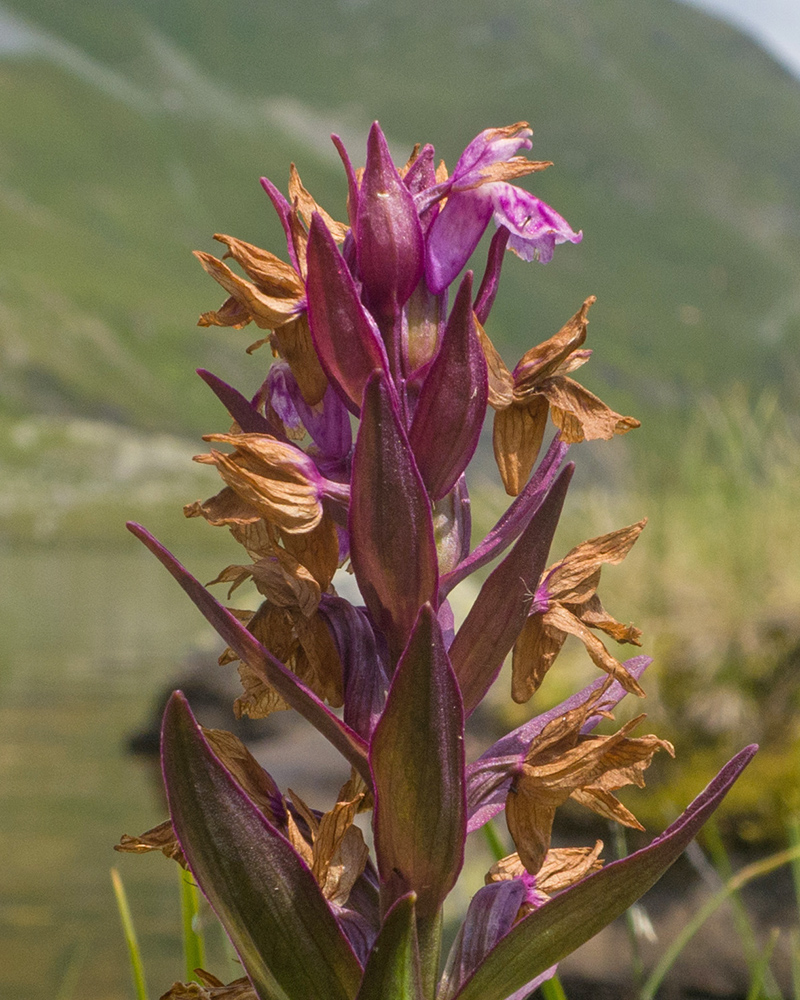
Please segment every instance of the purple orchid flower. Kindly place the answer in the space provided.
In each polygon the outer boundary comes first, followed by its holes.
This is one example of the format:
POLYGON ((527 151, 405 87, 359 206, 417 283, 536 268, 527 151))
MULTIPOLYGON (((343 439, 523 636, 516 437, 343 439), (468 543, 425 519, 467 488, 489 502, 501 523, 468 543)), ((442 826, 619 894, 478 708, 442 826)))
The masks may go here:
MULTIPOLYGON (((436 182, 433 147, 425 146, 404 166, 395 165, 377 122, 370 131, 365 171, 356 172, 340 139, 335 140, 347 173, 349 226, 335 221, 316 204, 293 169, 289 200, 263 180, 284 229, 291 263, 225 236, 252 282, 224 278, 232 297, 212 318, 217 325, 261 324, 278 359, 252 399, 206 371, 200 373, 235 422, 232 431, 205 437, 234 450, 198 456, 224 478, 222 492, 185 512, 229 529, 251 562, 226 568, 217 581, 253 580, 264 601, 254 613, 227 609, 142 527, 129 526, 184 589, 227 646, 221 663, 237 659, 245 693, 237 708, 259 717, 288 706, 324 735, 350 775, 327 812, 314 809, 287 790, 286 797, 245 749, 207 738, 178 692, 163 715, 162 759, 175 855, 183 858, 220 919, 258 1000, 521 1000, 552 975, 559 961, 627 908, 674 862, 750 760, 752 746, 739 753, 664 834, 625 860, 602 867, 598 845, 565 860, 549 844, 552 815, 537 826, 523 810, 574 796, 606 817, 620 805, 610 791, 636 781, 664 740, 628 737, 632 722, 610 737, 593 731, 627 692, 636 694, 649 657, 637 657, 496 741, 468 765, 464 755, 464 722, 483 700, 532 615, 550 609, 541 582, 572 473, 564 411, 548 452, 491 531, 471 550, 468 475, 489 404, 506 413, 506 434, 494 438, 507 464, 516 461, 513 422, 529 405, 524 380, 514 380, 482 330, 497 293, 504 249, 546 262, 557 243, 582 239, 556 211, 510 182, 544 166, 514 155, 531 144, 525 123, 484 131, 466 148, 449 180, 436 182), (498 861, 472 900, 440 976, 442 907, 463 866, 466 837, 504 810, 518 852, 498 861), (497 226, 480 289, 474 298, 471 272, 448 294, 493 215, 497 226), (457 584, 497 559, 463 622, 457 625, 447 596, 457 584), (339 597, 335 573, 352 571, 364 606, 339 597), (354 817, 371 809, 374 859, 354 817)), ((617 637, 628 641, 639 632, 608 619, 592 590, 561 565, 562 602, 617 637)), ((539 658, 532 652, 531 674, 558 654, 543 616, 539 658)), ((552 372, 572 369, 559 345, 552 372)), ((169 994, 177 1000, 196 995, 178 985, 169 994)))
MULTIPOLYGON (((581 242, 582 232, 575 233, 563 217, 549 206, 528 192, 509 183, 508 179, 548 165, 523 160, 513 155, 520 148, 531 148, 530 131, 523 122, 507 128, 484 130, 464 151, 450 179, 434 191, 440 197, 447 195, 447 201, 433 223, 427 238, 426 279, 431 292, 438 293, 453 281, 472 254, 492 217, 497 227, 504 227, 509 233, 508 246, 527 262, 537 258, 542 264, 551 261, 555 244, 581 242)), ((424 194, 428 202, 434 193, 432 189, 424 194)))

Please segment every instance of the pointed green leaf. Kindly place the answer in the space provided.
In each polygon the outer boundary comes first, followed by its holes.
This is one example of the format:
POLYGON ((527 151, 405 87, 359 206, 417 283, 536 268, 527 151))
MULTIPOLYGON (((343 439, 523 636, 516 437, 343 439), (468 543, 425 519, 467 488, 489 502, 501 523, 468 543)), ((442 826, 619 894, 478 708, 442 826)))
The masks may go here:
POLYGON ((190 574, 172 554, 141 526, 130 521, 126 526, 160 561, 189 596, 204 616, 236 654, 280 694, 286 702, 323 734, 359 773, 370 788, 373 779, 367 762, 366 742, 343 722, 305 685, 258 641, 253 635, 190 574))
POLYGON ((359 987, 361 968, 312 874, 288 842, 258 810, 210 748, 181 693, 175 693, 166 707, 162 732, 162 764, 173 826, 194 876, 227 931, 260 1000, 352 1000, 359 987))
POLYGON ((504 660, 517 638, 527 618, 532 594, 536 591, 541 574, 545 568, 550 547, 574 468, 570 462, 562 471, 511 551, 484 583, 468 615, 458 631, 450 648, 450 657, 461 688, 465 712, 468 717, 481 701, 499 672, 504 660))
POLYGON ((722 799, 757 750, 756 746, 748 746, 734 757, 670 827, 647 847, 620 861, 614 862, 560 894, 519 922, 504 936, 458 993, 455 1000, 504 1000, 579 947, 619 916, 648 890, 677 859, 722 799))
POLYGON ((387 914, 367 960, 361 985, 356 1000, 423 1000, 415 917, 415 893, 409 893, 399 899, 387 914))
POLYGON ((435 917, 462 867, 466 824, 464 773, 463 713, 457 684, 443 644, 440 626, 430 605, 424 606, 396 670, 383 714, 373 733, 370 756, 375 788, 375 842, 384 908, 409 891, 417 893, 417 912, 419 919, 435 917))

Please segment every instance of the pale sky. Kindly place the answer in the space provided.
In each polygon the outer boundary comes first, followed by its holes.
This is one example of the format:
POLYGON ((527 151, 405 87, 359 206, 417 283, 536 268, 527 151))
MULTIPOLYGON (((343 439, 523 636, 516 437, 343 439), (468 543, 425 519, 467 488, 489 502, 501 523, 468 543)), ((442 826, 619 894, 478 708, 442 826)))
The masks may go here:
POLYGON ((796 77, 800 78, 800 0, 684 0, 738 26, 756 40, 796 77))

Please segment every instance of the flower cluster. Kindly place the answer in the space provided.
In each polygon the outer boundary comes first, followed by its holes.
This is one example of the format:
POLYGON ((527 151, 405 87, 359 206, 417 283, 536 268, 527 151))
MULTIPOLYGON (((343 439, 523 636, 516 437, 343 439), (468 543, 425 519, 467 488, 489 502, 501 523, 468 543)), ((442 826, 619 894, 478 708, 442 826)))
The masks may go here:
POLYGON ((513 182, 548 165, 515 154, 532 143, 526 123, 484 131, 466 148, 451 175, 425 145, 398 169, 377 122, 369 134, 365 168, 356 170, 336 136, 348 183, 347 223, 337 222, 315 203, 292 166, 287 200, 269 180, 262 181, 285 230, 288 260, 223 234, 224 259, 198 252, 200 263, 229 295, 218 310, 201 315, 201 325, 262 328, 275 359, 260 390, 250 399, 208 372, 200 373, 234 421, 231 430, 206 436, 211 448, 196 460, 216 467, 224 485, 212 498, 188 505, 185 514, 228 529, 247 554, 215 579, 235 589, 250 580, 264 600, 255 612, 224 607, 141 527, 130 526, 178 580, 228 645, 220 663, 238 662, 243 691, 233 710, 254 717, 293 708, 326 736, 350 770, 334 805, 324 813, 281 789, 231 734, 201 730, 179 692, 167 704, 161 752, 171 819, 138 838, 124 837, 120 850, 161 850, 190 869, 231 937, 248 977, 226 986, 205 972, 202 985, 175 985, 166 997, 350 1000, 507 1000, 524 997, 553 972, 559 960, 624 910, 674 861, 749 759, 752 747, 735 758, 665 834, 625 860, 602 866, 600 844, 569 850, 550 847, 554 814, 567 798, 630 827, 640 825, 613 793, 629 784, 641 785, 654 753, 673 747, 654 736, 631 736, 641 716, 608 736, 594 731, 628 692, 638 696, 647 657, 618 661, 596 634, 639 645, 640 632, 611 618, 596 595, 602 564, 622 561, 645 522, 584 542, 548 569, 548 553, 573 469, 564 461, 570 443, 625 433, 639 423, 614 411, 569 376, 587 361, 588 298, 558 333, 527 352, 510 372, 486 333, 506 248, 527 260, 550 261, 555 245, 582 239, 556 211, 513 182), (467 763, 463 728, 513 652, 512 697, 525 703, 540 685, 569 633, 580 638, 601 675, 553 711, 535 717, 467 763), (439 969, 441 909, 462 868, 466 837, 504 809, 516 852, 494 865, 472 903, 443 968, 439 969), (514 501, 480 544, 470 547, 470 500, 465 476, 489 407, 494 410, 494 449, 501 480, 514 501), (499 558, 463 622, 456 628, 448 597, 459 581, 499 558), (478 291, 469 271, 455 284, 492 218, 496 227, 478 291), (336 594, 333 575, 344 567, 353 572, 364 606, 356 606, 336 594), (355 816, 370 811, 374 858, 355 816), (537 466, 549 415, 558 431, 537 466))

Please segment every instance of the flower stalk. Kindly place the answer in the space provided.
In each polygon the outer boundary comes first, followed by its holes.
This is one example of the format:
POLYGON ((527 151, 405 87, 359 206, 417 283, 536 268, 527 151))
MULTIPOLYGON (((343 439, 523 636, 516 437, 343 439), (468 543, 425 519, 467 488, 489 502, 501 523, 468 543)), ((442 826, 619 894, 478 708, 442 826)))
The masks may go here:
POLYGON ((378 123, 370 131, 364 170, 355 170, 341 141, 334 136, 348 179, 347 223, 338 222, 314 201, 292 166, 288 200, 270 180, 261 181, 285 229, 287 260, 227 235, 216 236, 242 274, 207 253, 196 256, 228 296, 218 310, 201 314, 200 324, 265 330, 275 360, 251 399, 206 370, 199 373, 228 413, 230 427, 205 436, 212 448, 196 460, 217 469, 223 488, 208 499, 187 505, 185 514, 228 529, 244 551, 213 583, 253 583, 263 601, 254 613, 224 606, 140 525, 129 525, 184 589, 226 644, 220 663, 237 663, 244 690, 233 710, 255 717, 292 709, 324 735, 342 759, 342 788, 326 812, 282 789, 234 736, 201 728, 178 691, 163 715, 162 758, 170 818, 139 838, 125 837, 118 849, 141 853, 157 849, 190 870, 236 947, 247 977, 227 986, 201 969, 198 984, 175 984, 164 998, 212 997, 226 1000, 519 1000, 553 975, 558 962, 637 900, 679 855, 753 755, 753 746, 739 753, 664 834, 628 858, 604 866, 601 843, 564 851, 551 844, 553 817, 567 798, 634 829, 641 825, 613 793, 628 784, 642 785, 653 754, 673 747, 654 735, 632 735, 643 715, 607 736, 594 733, 623 697, 644 694, 640 682, 650 658, 616 659, 597 636, 640 645, 640 630, 611 618, 597 596, 601 565, 621 562, 644 527, 644 521, 576 547, 548 568, 549 551, 574 468, 564 464, 569 444, 628 432, 639 422, 617 413, 568 376, 585 362, 590 296, 558 333, 534 347, 509 371, 486 331, 506 251, 546 264, 558 243, 579 243, 583 235, 516 181, 550 166, 515 154, 532 146, 527 123, 485 130, 468 145, 451 174, 434 164, 433 146, 416 147, 405 165, 395 165, 378 123), (557 708, 532 718, 470 762, 465 759, 464 727, 513 653, 512 697, 527 703, 553 666, 567 634, 579 637, 601 675, 557 708), (517 851, 492 865, 447 956, 441 956, 442 905, 462 872, 466 837, 503 811, 517 851), (489 407, 494 410, 494 449, 501 480, 514 501, 483 541, 471 549, 468 472, 489 407), (454 586, 492 561, 498 561, 458 629, 447 597, 454 586), (491 220, 497 228, 477 293, 471 270, 458 280, 491 220), (364 605, 351 604, 336 593, 334 577, 342 568, 353 573, 364 605), (361 812, 372 826, 373 854, 356 820, 361 812), (537 466, 549 417, 557 433, 537 466))

